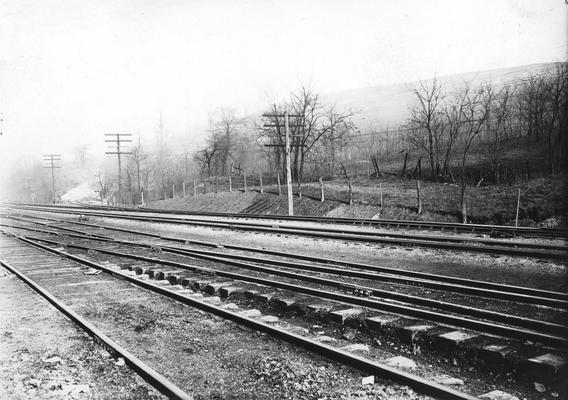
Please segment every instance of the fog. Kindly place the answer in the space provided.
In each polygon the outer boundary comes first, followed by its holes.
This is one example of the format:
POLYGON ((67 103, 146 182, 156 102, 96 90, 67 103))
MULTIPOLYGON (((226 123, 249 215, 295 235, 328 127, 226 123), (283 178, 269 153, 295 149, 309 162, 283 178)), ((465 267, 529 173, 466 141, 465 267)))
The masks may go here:
POLYGON ((40 158, 41 154, 56 153, 68 159, 79 145, 85 145, 91 157, 103 157, 105 133, 133 133, 150 142, 160 130, 171 137, 184 137, 183 146, 191 153, 203 139, 209 117, 218 107, 230 106, 242 115, 260 111, 271 102, 285 97, 301 83, 310 84, 318 93, 332 93, 354 88, 392 84, 463 72, 566 60, 568 6, 561 0, 533 1, 410 1, 406 2, 348 1, 157 1, 5 1, 0 3, 0 108, 1 117, 0 156, 4 162, 3 175, 10 173, 9 164, 40 158))

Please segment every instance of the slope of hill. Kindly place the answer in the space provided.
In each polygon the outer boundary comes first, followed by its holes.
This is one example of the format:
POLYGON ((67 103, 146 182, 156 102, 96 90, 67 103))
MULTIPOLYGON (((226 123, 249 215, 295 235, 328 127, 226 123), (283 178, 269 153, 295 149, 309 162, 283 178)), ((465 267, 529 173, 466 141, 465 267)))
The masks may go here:
MULTIPOLYGON (((418 81, 398 84, 353 89, 322 95, 322 100, 326 103, 336 105, 338 110, 350 109, 355 113, 354 120, 361 130, 367 129, 371 126, 377 128, 387 125, 395 125, 405 120, 408 114, 408 109, 415 101, 415 97, 412 91, 417 85, 418 81)), ((544 63, 491 70, 463 73, 453 75, 437 77, 443 88, 451 88, 469 81, 474 86, 484 83, 491 83, 497 88, 510 84, 518 83, 531 74, 540 74, 554 70, 558 63, 544 63)))

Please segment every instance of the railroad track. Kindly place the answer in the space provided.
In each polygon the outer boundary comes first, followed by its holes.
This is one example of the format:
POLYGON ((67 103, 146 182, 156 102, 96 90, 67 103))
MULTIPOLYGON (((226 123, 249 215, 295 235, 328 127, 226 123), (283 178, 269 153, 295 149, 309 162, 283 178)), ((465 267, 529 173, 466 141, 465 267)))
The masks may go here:
MULTIPOLYGON (((479 330, 526 340, 534 340, 560 347, 565 343, 562 337, 567 333, 564 325, 513 316, 472 307, 466 307, 445 302, 365 286, 365 280, 387 282, 481 297, 556 308, 566 310, 568 296, 562 293, 419 272, 393 269, 373 265, 318 258, 268 250, 195 241, 143 232, 80 222, 67 223, 96 229, 98 234, 55 225, 51 222, 26 221, 43 225, 44 229, 20 227, 31 232, 58 234, 65 233, 75 240, 99 241, 97 246, 72 243, 67 246, 85 251, 93 250, 115 256, 123 257, 185 269, 193 269, 186 264, 175 261, 152 258, 106 249, 100 244, 122 245, 128 248, 141 247, 177 255, 223 264, 242 269, 290 278, 298 281, 309 282, 355 293, 367 293, 368 297, 363 298, 342 293, 323 292, 301 286, 283 283, 272 283, 277 287, 289 289, 333 300, 340 300, 350 304, 403 313, 407 315, 479 330), (199 249, 188 249, 164 243, 169 242, 257 253, 255 256, 199 249), (125 240, 100 234, 101 227, 107 230, 152 238, 156 241, 143 242, 139 239, 125 240), (431 312, 423 309, 412 310, 399 306, 377 301, 377 298, 405 302, 414 306, 429 307, 439 312, 431 312), (486 320, 477 322, 441 313, 439 311, 472 316, 486 320), (298 270, 324 274, 335 279, 316 277, 297 272, 298 270), (517 326, 512 328, 498 326, 497 322, 508 322, 517 326), (341 282, 338 277, 354 278, 349 282, 341 282), (277 256, 268 260, 265 254, 277 256), (531 329, 541 330, 542 334, 537 334, 531 329), (309 261, 303 263, 298 260, 309 261)), ((244 281, 266 284, 271 283, 256 277, 208 268, 207 274, 244 281)), ((40 239, 45 243, 58 246, 66 244, 48 239, 40 239)))
MULTIPOLYGON (((566 344, 565 314, 568 296, 564 293, 534 289, 418 272, 392 269, 373 265, 318 258, 263 249, 199 241, 178 237, 170 237, 147 232, 76 221, 63 221, 47 217, 16 217, 12 215, 2 223, 2 229, 11 231, 20 241, 94 268, 106 267, 111 274, 119 273, 124 269, 130 270, 140 277, 148 277, 180 287, 189 287, 207 294, 225 297, 242 296, 262 302, 268 299, 274 307, 299 310, 322 301, 333 306, 312 307, 320 317, 324 315, 343 324, 351 320, 349 314, 344 318, 342 311, 364 308, 363 324, 367 330, 380 325, 383 330, 399 329, 397 334, 410 336, 410 341, 454 337, 457 332, 484 345, 474 351, 482 352, 495 346, 487 343, 497 340, 500 344, 506 338, 509 347, 523 347, 523 354, 562 354, 566 344), (546 310, 553 310, 552 315, 562 315, 563 323, 519 316, 477 307, 464 307, 449 301, 434 301, 427 296, 404 293, 403 286, 427 290, 431 293, 450 292, 462 297, 455 298, 463 304, 472 303, 472 297, 487 302, 524 303, 528 307, 536 307, 535 315, 546 314, 546 310), (377 282, 395 284, 388 290, 381 289, 377 282), (525 341, 542 343, 526 350, 525 341), (300 296, 307 306, 300 306, 301 301, 290 300, 293 296, 300 296), (402 318, 406 326, 396 326, 396 318, 402 318), (273 295, 274 290, 278 291, 278 297, 273 295)), ((406 383, 431 394, 429 387, 421 387, 422 383, 406 383)), ((529 362, 516 360, 516 366, 529 362)), ((446 399, 446 394, 436 393, 446 399)))
MULTIPOLYGON (((37 280, 56 291, 57 285, 48 283, 60 275, 67 283, 67 287, 83 287, 87 284, 93 284, 98 275, 90 277, 91 282, 80 281, 81 274, 85 269, 76 267, 80 265, 102 271, 112 277, 184 304, 267 334, 296 346, 300 346, 342 364, 351 366, 363 372, 392 380, 409 386, 420 392, 444 399, 476 399, 475 396, 438 384, 433 381, 388 366, 372 360, 279 327, 275 325, 223 307, 200 297, 187 290, 176 290, 140 279, 117 269, 106 266, 69 253, 63 253, 28 239, 19 238, 19 242, 11 241, 2 243, 2 257, 0 265, 15 274, 23 281, 44 297, 91 335, 103 342, 105 347, 124 358, 126 362, 151 384, 171 399, 187 399, 191 397, 127 351, 115 343, 107 336, 51 293, 49 289, 40 285, 37 280), (39 260, 53 264, 53 259, 38 249, 66 257, 65 266, 58 265, 54 269, 37 264, 39 260), (73 265, 76 270, 72 274, 73 265)), ((93 301, 96 296, 87 297, 86 292, 82 300, 93 301)), ((78 294, 66 292, 68 298, 78 294)), ((104 278, 98 282, 105 283, 104 278)))
POLYGON ((545 258, 563 260, 567 258, 567 253, 564 245, 557 245, 488 239, 468 238, 453 236, 425 235, 415 235, 386 232, 376 232, 358 229, 336 227, 296 225, 253 222, 242 222, 236 223, 228 221, 198 219, 186 217, 173 217, 169 215, 148 214, 130 211, 102 211, 91 208, 39 206, 10 206, 10 210, 38 211, 42 212, 110 218, 199 226, 259 232, 297 235, 320 238, 406 246, 414 246, 444 250, 529 257, 545 258))
MULTIPOLYGON (((376 273, 355 271, 350 269, 292 262, 250 256, 225 254, 214 251, 187 249, 161 244, 122 240, 108 236, 93 236, 75 229, 75 233, 68 233, 75 241, 79 239, 88 244, 42 238, 23 237, 28 240, 34 240, 57 247, 64 246, 88 252, 93 251, 114 256, 197 272, 203 274, 263 285, 341 302, 354 306, 363 306, 375 310, 392 312, 426 320, 518 339, 536 341, 559 348, 568 343, 565 339, 568 329, 563 325, 486 310, 423 297, 374 288, 369 284, 384 278, 376 273), (162 252, 236 267, 241 270, 259 272, 262 276, 213 268, 199 268, 192 264, 151 256, 142 255, 135 249, 141 247, 162 252), (297 269, 327 274, 323 277, 297 272, 297 269), (283 281, 267 278, 274 275, 291 279, 293 281, 283 281), (317 286, 330 287, 337 290, 322 290, 307 284, 308 282, 317 286), (346 276, 357 278, 349 281, 338 279, 346 276), (356 296, 355 293, 366 293, 365 297, 356 296), (388 303, 394 299, 398 304, 388 303), (92 241, 98 242, 93 246, 92 241)), ((475 295, 488 298, 496 298, 563 309, 568 307, 568 297, 562 293, 494 284, 494 289, 484 291, 479 282, 462 279, 459 285, 438 281, 432 276, 427 279, 404 280, 408 283, 445 291, 464 292, 476 287, 475 295)), ((37 233, 53 233, 36 228, 37 233)))
POLYGON ((250 219, 313 222, 329 224, 369 226, 373 227, 422 230, 426 231, 435 230, 444 232, 467 233, 474 233, 491 235, 514 236, 555 239, 568 237, 568 230, 559 228, 547 228, 517 227, 502 225, 476 224, 466 224, 442 222, 432 222, 408 220, 349 218, 339 218, 312 216, 301 216, 271 215, 252 213, 231 213, 196 211, 163 210, 146 207, 135 208, 131 207, 102 206, 86 205, 78 202, 75 206, 103 210, 134 211, 149 213, 153 213, 177 215, 212 217, 243 219, 250 219))

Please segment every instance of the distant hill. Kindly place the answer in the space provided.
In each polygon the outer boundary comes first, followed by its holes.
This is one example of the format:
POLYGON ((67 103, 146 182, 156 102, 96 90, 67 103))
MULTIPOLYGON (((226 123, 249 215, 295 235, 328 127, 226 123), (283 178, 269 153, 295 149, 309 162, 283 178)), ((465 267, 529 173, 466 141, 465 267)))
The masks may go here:
MULTIPOLYGON (((370 126, 381 128, 387 125, 396 125, 406 119, 408 114, 408 109, 415 101, 415 97, 411 91, 418 85, 418 81, 407 83, 352 89, 322 95, 322 100, 326 103, 336 105, 338 110, 349 109, 356 113, 354 121, 361 130, 365 130, 370 126)), ((483 83, 492 83, 497 87, 501 87, 507 84, 514 84, 531 74, 538 74, 554 70, 559 63, 545 63, 483 71, 463 73, 453 75, 438 77, 443 87, 450 87, 458 85, 464 82, 471 82, 474 86, 483 83)))

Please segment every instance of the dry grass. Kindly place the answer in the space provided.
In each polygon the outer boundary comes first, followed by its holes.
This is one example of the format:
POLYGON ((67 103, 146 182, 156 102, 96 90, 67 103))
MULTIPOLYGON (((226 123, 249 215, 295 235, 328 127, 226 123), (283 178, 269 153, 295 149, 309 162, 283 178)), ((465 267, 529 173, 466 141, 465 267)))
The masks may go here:
MULTIPOLYGON (((349 194, 347 182, 342 180, 330 181, 325 182, 325 203, 307 197, 319 199, 320 193, 319 183, 305 183, 302 188, 304 196, 301 200, 294 195, 295 215, 307 215, 358 218, 375 218, 457 222, 461 221, 459 198, 460 189, 458 185, 425 181, 421 181, 422 213, 417 215, 416 181, 391 176, 378 179, 359 178, 353 181, 353 205, 348 205, 349 194)), ((519 224, 523 226, 534 226, 552 219, 557 223, 560 216, 566 215, 567 209, 565 204, 566 176, 553 176, 555 177, 534 179, 526 183, 496 185, 476 187, 470 186, 466 188, 466 201, 469 222, 489 224, 514 224, 518 190, 521 189, 519 224)), ((267 212, 271 214, 287 214, 288 210, 286 196, 279 196, 269 193, 260 194, 256 192, 210 193, 187 197, 183 199, 171 199, 152 202, 148 206, 157 208, 196 211, 227 212, 239 212, 262 199, 269 199, 273 204, 267 212)), ((276 187, 265 187, 268 191, 277 192, 276 187)))
MULTIPOLYGON (((566 213, 565 197, 566 187, 566 176, 555 176, 550 178, 540 178, 516 185, 509 184, 475 187, 469 186, 466 190, 466 204, 470 222, 475 223, 504 224, 514 224, 518 191, 521 190, 519 221, 522 225, 535 225, 548 219, 560 217, 566 213)), ((382 191, 383 208, 380 213, 381 218, 410 219, 448 221, 459 221, 461 217, 459 197, 460 191, 459 185, 445 184, 425 181, 421 181, 422 213, 417 215, 416 181, 395 177, 386 177, 372 180, 362 179, 353 182, 353 195, 355 203, 381 208, 381 187, 382 191)), ((348 198, 348 184, 344 181, 325 182, 326 199, 346 202, 348 198)), ((307 184, 305 191, 319 195, 319 184, 307 184)))

